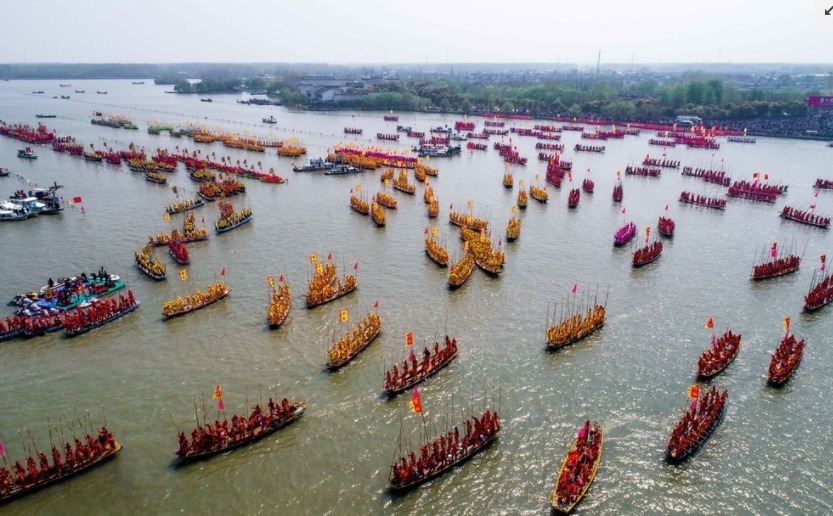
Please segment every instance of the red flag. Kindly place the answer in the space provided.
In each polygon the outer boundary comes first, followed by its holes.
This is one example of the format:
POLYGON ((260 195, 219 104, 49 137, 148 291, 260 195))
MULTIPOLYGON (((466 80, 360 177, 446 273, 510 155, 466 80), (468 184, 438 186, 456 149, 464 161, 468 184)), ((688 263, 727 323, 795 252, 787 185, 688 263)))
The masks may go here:
POLYGON ((203 216, 201 222, 201 223, 205 223, 205 220, 203 216))
POLYGON ((626 209, 624 206, 621 211, 621 214, 625 214, 626 213, 626 209))
POLYGON ((713 329, 714 327, 714 322, 713 317, 710 317, 707 321, 705 325, 705 328, 708 329, 713 329))
POLYGON ((221 276, 225 276, 226 269, 224 268, 222 268, 220 275, 221 276))
POLYGON ((415 413, 422 414, 422 410, 421 401, 419 393, 418 388, 415 387, 412 393, 412 399, 410 403, 409 403, 412 409, 415 413))
POLYGON ((821 268, 820 268, 823 272, 825 269, 825 267, 826 255, 821 255, 821 268))
POLYGON ((358 265, 359 265, 357 261, 354 265, 354 270, 358 270, 358 265))
POLYGON ((328 252, 328 256, 327 259, 328 261, 333 259, 332 258, 331 252, 328 252))
POLYGON ((774 258, 777 256, 777 243, 773 243, 771 247, 771 257, 774 258))
POLYGON ((666 204, 664 210, 667 211, 669 210, 669 206, 670 205, 666 204))
POLYGON ((573 287, 571 292, 574 293, 578 292, 577 291, 578 285, 576 282, 573 287))
POLYGON ((427 235, 428 233, 428 228, 426 227, 424 231, 424 234, 427 235))
POLYGON ((5 456, 6 454, 5 446, 4 445, 2 441, 0 441, 0 456, 5 456))
POLYGON ((415 355, 413 351, 413 348, 411 348, 407 359, 409 361, 415 361, 416 359, 415 355))
POLYGON ((374 304, 373 307, 376 309, 380 308, 379 307, 379 303, 378 299, 377 299, 374 304))
POLYGON ((279 280, 277 281, 282 282, 284 281, 284 278, 282 274, 279 276, 279 280))
POLYGON ((412 332, 408 332, 406 335, 406 341, 405 345, 408 346, 413 346, 414 341, 413 340, 413 334, 412 332))
POLYGON ((79 197, 73 197, 73 202, 76 203, 81 203, 82 201, 82 197, 78 196, 79 197))
POLYGON ((215 389, 215 391, 212 397, 212 399, 222 398, 223 394, 222 393, 222 387, 219 385, 217 385, 215 389))
POLYGON ((224 404, 222 399, 221 398, 218 402, 218 410, 224 411, 224 404))

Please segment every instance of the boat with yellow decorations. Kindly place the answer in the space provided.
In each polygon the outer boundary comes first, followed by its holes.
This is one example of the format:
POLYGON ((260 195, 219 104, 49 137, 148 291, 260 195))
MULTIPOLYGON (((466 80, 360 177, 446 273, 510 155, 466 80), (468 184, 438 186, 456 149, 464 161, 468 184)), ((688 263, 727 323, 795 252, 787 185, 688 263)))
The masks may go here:
POLYGON ((146 181, 157 184, 167 184, 167 179, 165 175, 156 172, 148 171, 150 170, 144 172, 144 176, 146 181))
POLYGON ((435 263, 441 267, 447 267, 449 259, 447 251, 442 246, 432 235, 425 238, 425 249, 426 253, 435 263))
POLYGON ((461 227, 478 230, 486 229, 488 226, 488 221, 484 219, 474 217, 470 214, 465 214, 461 212, 457 212, 451 211, 449 214, 449 218, 451 223, 461 227))
POLYGON ((597 423, 592 423, 588 420, 579 431, 572 447, 563 462, 550 498, 551 506, 555 512, 566 514, 570 513, 581 500, 591 485, 601 462, 604 433, 603 427, 597 423))
POLYGON ((370 205, 365 201, 359 197, 355 195, 351 195, 350 202, 351 208, 363 215, 370 215, 370 205))
POLYGON ((352 331, 331 345, 328 351, 328 358, 326 366, 329 370, 334 371, 346 365, 367 347, 379 334, 382 328, 382 319, 375 313, 369 312, 366 317, 355 326, 352 331))
POLYGON ((474 256, 470 253, 467 252, 463 258, 459 262, 450 264, 449 276, 447 284, 449 290, 454 290, 462 286, 471 275, 475 265, 474 256))
POLYGON ((512 173, 505 173, 503 177, 503 183, 504 187, 508 189, 512 189, 514 185, 514 177, 512 173))
POLYGON ((415 167, 414 170, 414 175, 416 180, 423 183, 427 180, 427 177, 424 170, 420 167, 415 167))
POLYGON ((372 202, 370 209, 370 214, 372 219, 376 226, 381 227, 385 226, 386 222, 386 216, 385 211, 378 202, 372 202))
POLYGON ((273 291, 268 313, 268 323, 270 329, 275 329, 281 326, 287 317, 289 312, 291 301, 291 296, 289 284, 281 282, 273 291))
POLYGON ((512 217, 509 221, 507 227, 506 234, 506 238, 507 242, 513 242, 518 239, 520 234, 521 224, 519 217, 512 217))
POLYGON ((388 168, 381 173, 380 177, 380 181, 383 182, 392 180, 394 176, 394 170, 390 168, 388 168))
POLYGON ((397 202, 396 198, 384 192, 378 192, 376 195, 376 199, 377 203, 386 208, 395 209, 397 208, 397 202))
POLYGON ((520 188, 518 194, 517 201, 517 205, 519 209, 526 209, 528 204, 528 196, 527 191, 523 188, 522 181, 519 184, 520 188))
POLYGON ((187 211, 193 210, 203 206, 205 201, 198 197, 194 199, 188 199, 175 203, 167 204, 165 208, 165 212, 169 214, 174 214, 183 213, 187 211))
POLYGON ((345 275, 343 283, 340 279, 335 279, 335 285, 333 281, 319 280, 319 274, 309 282, 309 290, 305 296, 307 308, 313 308, 332 301, 350 293, 357 288, 357 284, 356 277, 352 275, 345 275))
POLYGON ((500 248, 492 250, 491 245, 486 251, 476 255, 475 260, 476 265, 487 274, 492 277, 496 277, 503 272, 503 265, 505 261, 505 255, 500 248))
POLYGON ((277 149, 277 155, 283 157, 299 157, 307 153, 306 147, 294 144, 286 144, 286 143, 277 149))
POLYGON ((438 169, 430 167, 426 165, 420 161, 417 161, 414 167, 415 171, 419 170, 425 175, 434 177, 438 176, 438 169))
POLYGON ((165 320, 184 315, 206 307, 226 297, 232 291, 222 282, 215 282, 209 286, 204 293, 197 289, 193 294, 184 296, 179 296, 175 299, 170 299, 163 304, 162 309, 162 315, 165 320))
POLYGON ((434 192, 432 186, 427 186, 424 192, 424 200, 426 204, 430 204, 430 203, 434 198, 434 192))
POLYGON ((251 221, 252 219, 252 209, 246 208, 238 212, 234 211, 231 203, 221 200, 219 204, 220 210, 220 217, 215 223, 215 232, 220 233, 230 231, 251 221))
POLYGON ((529 189, 529 196, 538 201, 545 204, 548 200, 548 193, 546 188, 542 188, 536 185, 531 185, 529 189))
POLYGON ((572 308, 567 308, 560 321, 547 329, 547 349, 554 350, 568 346, 581 340, 593 333, 604 325, 606 318, 605 306, 597 304, 584 310, 580 308, 574 312, 572 308))
POLYGON ((141 252, 135 252, 135 259, 139 270, 155 280, 164 280, 166 277, 166 266, 151 254, 151 248, 149 245, 145 245, 141 252))
POLYGON ((439 202, 435 199, 434 199, 429 203, 428 210, 428 217, 431 218, 435 218, 438 216, 439 210, 439 202))
POLYGON ((407 170, 401 170, 398 178, 395 179, 392 183, 393 188, 400 191, 410 195, 414 195, 416 186, 412 183, 409 183, 407 179, 407 170))

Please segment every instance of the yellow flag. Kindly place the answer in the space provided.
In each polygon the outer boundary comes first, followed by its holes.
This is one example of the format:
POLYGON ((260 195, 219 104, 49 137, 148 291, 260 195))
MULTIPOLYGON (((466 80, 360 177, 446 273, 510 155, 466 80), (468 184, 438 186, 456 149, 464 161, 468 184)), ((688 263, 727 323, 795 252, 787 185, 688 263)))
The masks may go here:
POLYGON ((317 254, 315 253, 311 253, 309 257, 310 261, 312 264, 316 264, 318 261, 317 254))
POLYGON ((513 213, 513 215, 516 211, 516 206, 513 205, 511 208, 511 213, 513 213))
POLYGON ((342 322, 348 322, 349 320, 349 314, 348 309, 342 309, 340 312, 339 317, 339 321, 342 322))
POLYGON ((323 274, 324 270, 323 264, 319 263, 317 263, 316 266, 316 270, 318 274, 323 274))
POLYGON ((274 288, 274 278, 273 276, 269 276, 268 279, 268 283, 271 288, 274 288))
POLYGON ((356 192, 361 192, 361 185, 357 185, 356 188, 356 192))
POLYGON ((433 226, 431 231, 433 236, 437 236, 438 230, 438 228, 433 226))
POLYGON ((384 184, 387 188, 390 184, 390 183, 389 179, 386 179, 384 180, 384 184))
POLYGON ((163 219, 165 222, 169 222, 170 221, 170 217, 169 213, 165 212, 163 215, 163 219))
POLYGON ((470 199, 467 203, 468 208, 471 209, 473 208, 473 201, 471 200, 470 199))
POLYGON ((187 280, 187 270, 184 269, 179 272, 179 275, 182 281, 187 280))

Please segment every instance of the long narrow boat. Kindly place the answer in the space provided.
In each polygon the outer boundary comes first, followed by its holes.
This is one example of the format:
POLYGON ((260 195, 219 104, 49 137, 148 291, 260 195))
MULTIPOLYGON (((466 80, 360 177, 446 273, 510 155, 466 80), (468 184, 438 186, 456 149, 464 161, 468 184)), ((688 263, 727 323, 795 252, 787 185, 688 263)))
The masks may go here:
POLYGON ((122 310, 102 319, 92 322, 88 322, 80 326, 66 327, 65 334, 66 337, 74 337, 88 332, 110 323, 128 314, 137 309, 140 305, 140 301, 136 301, 122 310))
POLYGON ((115 457, 115 455, 123 448, 117 441, 113 440, 112 447, 103 451, 101 455, 77 464, 73 469, 64 463, 59 473, 51 475, 30 485, 24 486, 17 486, 15 482, 11 488, 0 496, 0 504, 8 503, 13 500, 55 484, 62 482, 74 476, 92 469, 115 457))
POLYGON ((725 369, 736 357, 739 351, 741 340, 741 334, 734 334, 731 330, 727 330, 720 338, 713 342, 712 347, 703 353, 698 362, 697 376, 701 379, 706 380, 713 378, 725 369))
MULTIPOLYGON (((417 471, 414 464, 413 472, 405 473, 409 468, 395 464, 391 466, 391 472, 389 478, 389 488, 393 491, 400 492, 411 489, 428 481, 464 462, 485 448, 495 440, 501 428, 499 417, 495 411, 494 416, 487 410, 480 419, 472 418, 477 424, 471 425, 470 421, 466 419, 466 427, 474 430, 451 448, 459 450, 449 458, 447 454, 442 460, 432 462, 431 466, 424 467, 422 471, 417 471), (482 421, 486 421, 486 428, 483 427, 482 421), (479 422, 480 427, 476 428, 479 422)), ((439 446, 447 437, 443 435, 427 445, 424 449, 428 453, 433 453, 435 443, 439 446)), ((446 434, 456 439, 456 427, 446 434)), ((400 460, 400 465, 408 462, 403 456, 400 460)))
POLYGON ((661 241, 656 241, 638 249, 633 253, 632 262, 632 266, 636 268, 646 265, 658 259, 662 253, 663 245, 661 241))
POLYGON ((288 284, 283 283, 273 290, 272 299, 270 303, 268 317, 269 329, 275 329, 281 326, 286 319, 290 309, 291 301, 290 288, 288 284))
POLYGON ((603 449, 604 431, 603 426, 587 421, 579 432, 573 445, 565 458, 559 471, 558 477, 550 498, 552 510, 565 514, 570 513, 576 505, 580 502, 592 483, 594 479, 601 461, 603 449), (576 463, 586 457, 594 462, 589 471, 581 469, 576 463), (578 476, 571 474, 576 472, 578 468, 578 476), (586 473, 581 476, 582 470, 586 473), (589 452, 585 456, 585 451, 589 452))
POLYGON ((218 234, 230 231, 239 227, 251 221, 253 216, 251 210, 246 209, 234 215, 241 215, 241 217, 236 220, 230 221, 227 225, 223 223, 226 219, 218 220, 215 224, 215 230, 218 234))
POLYGON ((768 372, 768 378, 767 382, 770 386, 777 387, 781 387, 787 382, 798 367, 802 359, 804 347, 804 339, 798 341, 794 335, 787 333, 782 339, 772 357, 768 372))
POLYGON ((449 290, 454 290, 462 286, 471 275, 474 269, 475 263, 475 259, 471 253, 467 253, 460 261, 450 266, 448 282, 447 283, 449 290))
POLYGON ((824 269, 824 259, 822 262, 823 265, 820 273, 814 273, 810 289, 804 299, 804 311, 811 312, 818 310, 830 303, 833 299, 833 275, 827 273, 824 269))
POLYGON ((302 401, 291 405, 291 415, 287 418, 279 420, 272 420, 262 426, 257 426, 247 434, 237 439, 229 439, 225 442, 217 446, 204 451, 181 454, 178 453, 176 460, 176 465, 180 466, 197 461, 204 460, 216 455, 242 447, 264 438, 272 434, 294 422, 301 417, 305 410, 306 406, 302 401))
POLYGON ((750 277, 753 280, 761 280, 779 277, 795 272, 799 270, 801 259, 799 256, 786 253, 782 255, 779 254, 777 243, 773 243, 772 247, 767 254, 771 255, 764 260, 754 265, 750 277))
POLYGON ((373 313, 368 313, 364 320, 359 323, 351 334, 348 334, 328 349, 328 360, 325 366, 331 371, 335 371, 346 365, 362 352, 368 345, 374 341, 381 331, 383 325, 380 317, 373 313), (354 337, 357 331, 360 337, 354 337))
POLYGON ((431 237, 427 237, 425 240, 425 251, 428 257, 438 265, 441 267, 448 267, 448 253, 436 240, 431 237))
POLYGON ((158 281, 166 279, 166 274, 164 270, 160 273, 152 272, 146 265, 139 261, 138 256, 136 259, 137 267, 139 270, 151 278, 158 281))
POLYGON ((568 208, 573 209, 578 207, 580 199, 580 190, 577 188, 570 190, 568 197, 568 208))
POLYGON ((423 362, 421 367, 416 360, 411 361, 412 367, 408 369, 408 359, 404 360, 397 369, 395 365, 392 371, 386 371, 384 391, 390 396, 398 394, 418 384, 447 366, 458 355, 458 344, 455 338, 450 338, 446 335, 444 348, 439 349, 439 343, 435 343, 435 351, 432 355, 426 346, 423 352, 423 362), (398 374, 401 368, 402 375, 398 374))
POLYGON ((181 213, 199 208, 200 207, 204 206, 204 200, 198 197, 198 198, 191 200, 187 200, 177 203, 168 204, 165 209, 166 213, 170 214, 174 214, 181 213))
POLYGON ((547 349, 554 350, 563 348, 573 344, 589 336, 602 327, 606 320, 606 311, 604 306, 596 304, 593 308, 588 308, 585 314, 577 313, 567 317, 563 321, 547 330, 547 349))
POLYGON ((190 264, 190 257, 186 247, 181 241, 177 240, 172 240, 169 244, 169 253, 175 262, 181 265, 186 265, 190 264))
POLYGON ((166 320, 185 315, 209 306, 225 298, 231 291, 223 282, 213 284, 208 287, 207 294, 203 295, 208 297, 201 297, 192 303, 190 296, 186 296, 186 300, 180 305, 176 302, 181 300, 170 300, 163 304, 162 317, 166 320))
POLYGON ((728 394, 725 390, 719 394, 714 386, 703 396, 699 396, 694 405, 697 408, 687 407, 682 419, 673 430, 666 448, 666 460, 671 463, 680 463, 695 454, 708 440, 722 421, 725 414, 725 410, 728 394), (703 424, 691 424, 699 419, 703 424))
MULTIPOLYGON (((321 299, 311 299, 308 293, 307 295, 306 300, 306 308, 310 309, 331 302, 352 292, 358 287, 355 281, 351 282, 348 280, 346 283, 333 290, 332 293, 321 299)), ((353 278, 355 277, 347 275, 348 278, 353 278)))

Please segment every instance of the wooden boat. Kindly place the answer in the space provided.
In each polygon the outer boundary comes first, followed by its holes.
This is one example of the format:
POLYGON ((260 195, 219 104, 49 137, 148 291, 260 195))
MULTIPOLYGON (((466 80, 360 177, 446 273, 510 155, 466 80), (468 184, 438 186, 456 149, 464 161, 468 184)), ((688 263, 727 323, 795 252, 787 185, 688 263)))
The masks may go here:
POLYGON ((678 464, 695 454, 708 440, 722 421, 725 414, 726 401, 728 397, 727 391, 718 394, 716 387, 712 387, 704 396, 699 396, 697 400, 697 410, 688 406, 683 419, 672 432, 666 450, 666 460, 671 463, 678 464), (694 435, 685 435, 690 428, 684 424, 685 418, 694 419, 706 419, 709 423, 703 431, 698 433, 690 432, 694 435), (682 437, 686 437, 686 443, 681 443, 682 437), (706 403, 706 400, 711 400, 711 403, 706 403))
POLYGON ((354 276, 350 275, 346 275, 345 283, 338 282, 336 289, 329 286, 326 295, 322 298, 316 299, 308 292, 306 296, 306 308, 310 309, 331 302, 352 292, 358 287, 354 276))
POLYGON ((220 446, 204 451, 183 455, 178 455, 176 461, 176 465, 180 466, 189 463, 206 459, 216 455, 242 447, 264 438, 274 433, 299 419, 306 409, 306 405, 302 402, 298 402, 291 406, 292 413, 290 417, 279 421, 275 420, 270 421, 268 425, 256 427, 250 434, 235 440, 230 439, 220 446))
POLYGON ((113 447, 104 451, 98 456, 76 464, 71 470, 67 464, 63 464, 60 472, 56 474, 54 473, 47 477, 27 486, 18 486, 15 484, 4 494, 0 496, 0 504, 4 504, 18 498, 66 480, 81 473, 86 472, 108 461, 117 455, 121 451, 122 447, 117 441, 113 440, 113 447))
POLYGON ((803 224, 821 228, 828 229, 830 225, 830 218, 817 215, 811 212, 811 210, 802 210, 789 206, 784 206, 780 213, 780 217, 785 219, 794 221, 803 224))
POLYGON ((662 253, 663 245, 661 241, 656 241, 638 249, 633 253, 632 260, 632 266, 636 268, 646 265, 658 259, 662 253))
POLYGON ((741 340, 741 334, 735 334, 728 329, 722 336, 713 343, 712 347, 703 353, 698 362, 697 375, 699 379, 706 380, 713 378, 725 369, 736 357, 739 351, 741 340))
POLYGON ((189 254, 186 247, 181 241, 177 240, 172 240, 169 244, 169 253, 172 258, 176 262, 181 265, 186 265, 190 264, 190 259, 189 254))
POLYGON ((622 226, 615 232, 614 237, 614 247, 621 247, 628 243, 635 237, 636 233, 636 228, 635 223, 631 222, 622 226))
POLYGON ((281 326, 286 319, 290 310, 291 300, 290 288, 288 284, 283 283, 273 290, 273 294, 269 308, 268 319, 269 329, 276 329, 281 326))
POLYGON ((349 333, 337 343, 333 344, 328 351, 328 360, 326 364, 327 369, 331 371, 335 371, 346 365, 367 347, 380 334, 382 327, 382 322, 378 315, 370 313, 354 328, 353 335, 358 331, 360 334, 360 338, 356 339, 349 333), (336 349, 343 343, 346 348, 346 353, 340 355, 336 349))
POLYGON ((448 290, 454 290, 463 285, 470 276, 475 266, 475 261, 473 256, 471 253, 467 253, 459 262, 450 266, 448 282, 448 290))
POLYGON ((595 183, 588 177, 589 178, 584 179, 582 183, 582 188, 586 193, 591 194, 594 192, 595 183))
POLYGON ((449 214, 449 219, 451 223, 458 226, 476 230, 485 230, 488 226, 488 221, 484 219, 474 217, 470 214, 463 214, 465 213, 451 211, 449 214))
POLYGON ((725 210, 726 206, 726 200, 724 199, 714 198, 695 194, 685 191, 683 191, 680 196, 679 201, 684 203, 701 206, 712 209, 725 210))
POLYGON ((526 209, 528 204, 528 196, 527 191, 523 187, 521 183, 517 199, 517 205, 519 209, 526 209))
POLYGON ((787 382, 798 367, 802 359, 804 347, 804 340, 797 340, 794 335, 787 333, 782 339, 772 357, 768 372, 768 378, 767 382, 770 386, 777 387, 781 387, 787 382))
POLYGON ((152 183, 157 184, 166 184, 167 180, 166 176, 158 173, 149 171, 145 171, 144 176, 145 180, 152 183))
POLYGON ((811 288, 805 298, 803 310, 807 312, 811 312, 821 308, 833 301, 833 275, 828 274, 826 271, 815 272, 811 283, 811 288))
POLYGON ((397 202, 396 198, 386 193, 382 192, 378 192, 376 195, 376 202, 380 205, 386 208, 393 209, 397 209, 397 202))
MULTIPOLYGON (((456 339, 451 339, 446 335, 444 348, 439 349, 439 343, 434 343, 437 350, 434 354, 430 354, 429 350, 426 346, 425 350, 429 352, 428 358, 427 367, 418 366, 409 370, 407 365, 409 360, 403 360, 398 368, 394 369, 395 372, 387 371, 385 375, 385 385, 384 389, 387 395, 393 396, 402 392, 420 383, 444 368, 458 355, 458 345, 456 339), (399 376, 398 373, 399 370, 412 372, 411 374, 399 376), (432 358, 439 357, 435 360, 432 358)), ((424 364, 425 351, 422 354, 424 364)))
POLYGON ((507 242, 512 242, 516 241, 519 237, 521 228, 521 222, 518 217, 514 217, 509 220, 507 227, 506 234, 506 238, 507 242))
POLYGON ((758 261, 753 267, 750 277, 753 280, 760 280, 778 277, 795 272, 800 268, 801 257, 795 255, 788 251, 782 254, 776 242, 769 248, 765 247, 758 261))
POLYGON ((386 217, 385 210, 381 207, 379 203, 373 202, 371 205, 371 218, 377 227, 384 227, 386 223, 386 217))
POLYGON ((488 275, 492 277, 496 277, 503 272, 503 266, 505 259, 505 255, 500 249, 494 250, 489 247, 489 249, 481 253, 475 253, 475 264, 488 275))
POLYGON ((545 204, 548 200, 548 194, 546 188, 542 188, 535 185, 531 185, 529 189, 529 196, 538 201, 545 204))
POLYGON ((506 189, 512 189, 514 185, 514 177, 512 173, 505 173, 503 177, 503 184, 506 189))
POLYGON ((363 215, 370 215, 370 206, 367 202, 355 195, 351 195, 350 202, 351 208, 359 213, 363 215))
POLYGON ((194 198, 196 199, 182 201, 178 203, 174 203, 166 205, 165 211, 169 214, 177 214, 196 209, 200 207, 204 206, 204 201, 200 198, 194 198))
MULTIPOLYGON (((65 331, 65 337, 74 337, 88 332, 98 328, 116 320, 124 316, 137 309, 140 305, 140 301, 135 301, 135 303, 126 307, 125 309, 103 319, 77 327, 67 327, 65 331)), ((79 308, 78 310, 83 310, 79 308)))
POLYGON ((399 177, 393 180, 392 183, 393 188, 407 194, 411 195, 415 195, 415 185, 407 181, 407 170, 402 170, 399 177))
POLYGON ((580 191, 577 187, 576 189, 572 189, 569 193, 568 198, 568 208, 572 209, 576 208, 579 204, 580 198, 580 191))
POLYGON ((239 212, 234 212, 231 203, 221 200, 219 204, 220 212, 220 217, 215 223, 215 230, 218 234, 230 231, 251 221, 253 213, 251 209, 245 208, 239 212))
MULTIPOLYGON (((448 462, 437 462, 433 469, 419 475, 415 478, 399 481, 396 477, 395 471, 396 465, 392 466, 389 481, 389 486, 392 491, 400 492, 408 490, 413 488, 437 477, 447 471, 464 462, 492 443, 496 438, 500 430, 499 418, 496 413, 494 420, 495 426, 477 436, 473 436, 472 441, 465 447, 461 451, 459 456, 448 462)), ((426 449, 434 449, 430 444, 426 449)))
POLYGON ((439 203, 436 199, 432 199, 428 207, 428 217, 431 218, 435 218, 438 216, 439 210, 439 203))
POLYGON ((614 203, 618 203, 622 201, 623 197, 623 187, 621 183, 620 182, 615 185, 613 190, 612 197, 614 203))
MULTIPOLYGON (((181 299, 176 300, 172 299, 164 303, 162 312, 163 320, 168 320, 188 314, 211 305, 225 298, 232 290, 227 288, 224 282, 218 282, 208 286, 207 293, 199 297, 197 301, 192 301, 191 296, 185 296, 185 301, 180 304, 178 303, 181 299)), ((196 291, 193 298, 197 298, 196 291)))
POLYGON ((660 235, 666 238, 673 238, 673 234, 675 229, 675 225, 674 221, 670 218, 660 216, 658 222, 658 231, 660 235))
POLYGON ((166 277, 166 266, 151 256, 150 251, 150 246, 146 245, 141 252, 135 252, 135 259, 139 270, 155 280, 164 280, 166 277))
POLYGON ((562 321, 547 330, 547 348, 550 350, 560 349, 576 343, 592 334, 603 326, 606 320, 606 311, 604 306, 596 304, 593 308, 588 308, 584 314, 580 313, 570 314, 564 317, 562 321))
POLYGON ((602 458, 604 434, 603 426, 588 421, 576 438, 572 447, 566 456, 559 471, 558 477, 550 498, 551 506, 554 511, 565 514, 569 514, 581 500, 593 482, 602 458), (571 458, 576 462, 587 447, 593 448, 598 445, 595 460, 589 473, 585 478, 581 478, 582 483, 579 492, 571 497, 567 493, 571 463, 571 458), (583 431, 585 436, 580 436, 583 431))
POLYGON ((425 249, 426 253, 435 263, 441 267, 448 267, 448 253, 436 240, 428 236, 425 240, 425 249))

